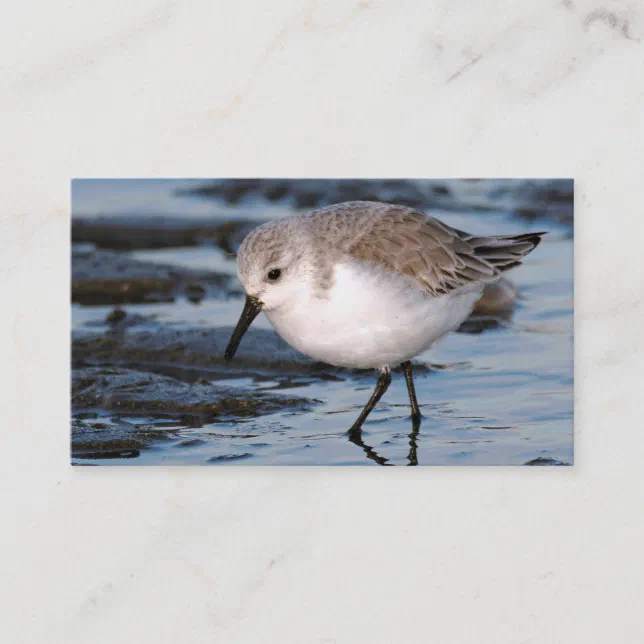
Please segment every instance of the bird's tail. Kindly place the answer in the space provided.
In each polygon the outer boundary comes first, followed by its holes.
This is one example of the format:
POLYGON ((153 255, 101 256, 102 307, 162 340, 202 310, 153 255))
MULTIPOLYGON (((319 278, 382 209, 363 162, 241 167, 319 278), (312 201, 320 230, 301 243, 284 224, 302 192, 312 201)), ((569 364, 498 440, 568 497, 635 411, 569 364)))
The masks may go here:
POLYGON ((464 240, 474 249, 474 254, 488 263, 501 272, 506 271, 521 264, 523 258, 538 246, 546 232, 537 232, 524 234, 482 237, 472 236, 464 240))

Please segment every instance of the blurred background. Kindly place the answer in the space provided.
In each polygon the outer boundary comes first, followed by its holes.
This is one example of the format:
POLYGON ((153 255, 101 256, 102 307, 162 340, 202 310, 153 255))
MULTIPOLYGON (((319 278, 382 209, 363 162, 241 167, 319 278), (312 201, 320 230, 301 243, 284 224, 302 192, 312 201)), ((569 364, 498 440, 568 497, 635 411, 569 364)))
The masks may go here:
POLYGON ((72 181, 72 353, 71 424, 72 462, 79 465, 232 464, 253 465, 560 465, 573 464, 573 181, 549 179, 466 180, 118 179, 79 179, 72 181), (232 364, 223 362, 223 351, 243 305, 243 292, 235 274, 235 252, 246 234, 264 221, 343 201, 360 199, 407 205, 437 216, 452 226, 479 234, 500 234, 547 230, 546 240, 500 283, 489 287, 470 319, 454 334, 415 361, 416 388, 424 419, 419 434, 412 434, 405 380, 399 373, 363 428, 363 445, 352 444, 345 435, 374 388, 375 373, 337 369, 305 358, 281 341, 262 314, 247 333, 232 364))

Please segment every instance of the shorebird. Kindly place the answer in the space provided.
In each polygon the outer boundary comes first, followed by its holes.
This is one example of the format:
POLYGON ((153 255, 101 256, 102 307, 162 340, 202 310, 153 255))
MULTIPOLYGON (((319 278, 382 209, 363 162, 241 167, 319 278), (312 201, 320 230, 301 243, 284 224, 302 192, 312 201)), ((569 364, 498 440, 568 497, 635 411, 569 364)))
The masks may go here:
POLYGON ((483 292, 485 284, 498 280, 502 273, 517 266, 540 242, 544 232, 509 235, 479 236, 458 230, 424 213, 408 207, 376 202, 352 201, 265 223, 247 234, 237 254, 237 273, 246 293, 245 305, 224 354, 231 361, 245 332, 259 313, 264 311, 278 334, 295 349, 314 359, 339 367, 380 370, 374 391, 348 434, 358 436, 364 421, 390 385, 392 367, 403 366, 415 430, 420 425, 421 415, 414 387, 411 360, 464 323, 483 292))

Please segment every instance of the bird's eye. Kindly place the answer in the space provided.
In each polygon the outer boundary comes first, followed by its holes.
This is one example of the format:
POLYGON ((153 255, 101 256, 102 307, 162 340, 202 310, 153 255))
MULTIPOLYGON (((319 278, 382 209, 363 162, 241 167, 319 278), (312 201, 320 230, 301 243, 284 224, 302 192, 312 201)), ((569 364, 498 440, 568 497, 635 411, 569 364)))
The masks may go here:
POLYGON ((273 269, 269 271, 267 276, 270 281, 274 281, 278 280, 281 275, 281 270, 279 269, 273 269))

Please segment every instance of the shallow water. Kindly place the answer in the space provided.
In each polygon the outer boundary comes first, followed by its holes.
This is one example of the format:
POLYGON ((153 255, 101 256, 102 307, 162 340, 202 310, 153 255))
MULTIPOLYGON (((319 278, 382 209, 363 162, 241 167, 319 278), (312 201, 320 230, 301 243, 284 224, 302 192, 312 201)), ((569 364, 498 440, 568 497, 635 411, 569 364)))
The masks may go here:
MULTIPOLYGON (((571 227, 546 221, 527 223, 501 209, 482 212, 459 212, 452 208, 431 212, 452 226, 483 235, 547 230, 551 232, 521 266, 507 275, 519 287, 520 301, 511 319, 481 333, 453 333, 439 346, 417 358, 433 367, 426 374, 418 370, 414 380, 424 420, 417 435, 413 435, 404 376, 397 372, 390 387, 363 427, 363 446, 350 442, 346 433, 373 390, 376 376, 337 373, 338 378, 322 380, 308 375, 288 378, 274 375, 245 377, 237 372, 200 375, 246 390, 250 387, 315 400, 308 410, 288 409, 255 417, 223 417, 204 425, 179 419, 129 415, 111 410, 93 410, 98 416, 89 422, 155 425, 167 432, 167 438, 127 458, 73 458, 76 464, 115 465, 378 465, 478 465, 573 464, 573 244, 571 227)), ((154 316, 150 329, 159 323, 190 327, 234 325, 243 304, 240 296, 227 299, 209 298, 196 305, 181 297, 172 303, 125 305, 127 313, 154 316)), ((134 258, 234 274, 234 261, 212 246, 131 251, 134 258)), ((80 333, 107 330, 106 318, 113 306, 88 306, 72 305, 73 330, 80 333)), ((296 212, 285 205, 269 205, 264 202, 243 206, 244 217, 268 218, 296 212)), ((153 206, 176 214, 176 200, 169 189, 155 186, 153 206)), ((194 199, 196 213, 218 213, 225 219, 233 210, 194 199)), ((83 202, 87 215, 107 212, 92 206, 90 198, 83 202)), ((145 198, 136 199, 138 215, 146 212, 145 198)), ((263 314, 254 325, 271 328, 263 314)), ((179 379, 190 380, 192 376, 178 372, 179 379)))

